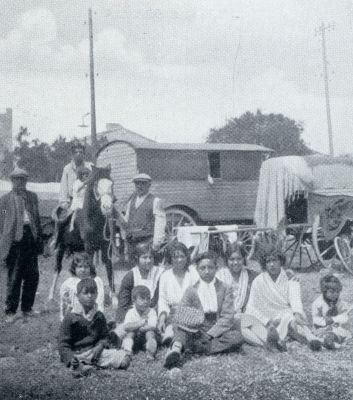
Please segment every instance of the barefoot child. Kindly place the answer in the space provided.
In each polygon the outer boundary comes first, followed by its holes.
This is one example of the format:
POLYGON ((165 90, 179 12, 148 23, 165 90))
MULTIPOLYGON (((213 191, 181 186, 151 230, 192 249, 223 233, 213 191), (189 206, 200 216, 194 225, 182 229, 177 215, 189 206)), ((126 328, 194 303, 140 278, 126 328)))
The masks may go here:
POLYGON ((73 371, 73 375, 79 377, 87 374, 90 369, 94 366, 105 368, 126 369, 129 364, 129 358, 123 350, 107 349, 107 338, 108 330, 106 320, 103 313, 97 310, 96 297, 97 299, 97 286, 95 281, 90 278, 86 278, 77 283, 77 296, 78 302, 75 301, 73 311, 67 314, 61 324, 58 342, 59 352, 61 360, 67 367, 71 367, 73 371))
POLYGON ((312 311, 313 323, 317 331, 318 335, 324 339, 324 346, 329 349, 339 348, 345 340, 352 337, 351 333, 347 329, 347 324, 349 320, 349 313, 351 310, 347 304, 340 299, 340 294, 342 290, 342 285, 339 279, 333 275, 329 274, 321 278, 320 283, 321 295, 312 303, 312 311))
POLYGON ((157 315, 155 310, 151 308, 150 309, 151 297, 149 289, 145 286, 140 285, 133 288, 132 293, 133 308, 128 311, 125 317, 123 326, 126 333, 126 335, 123 339, 122 345, 122 349, 131 355, 134 348, 138 348, 144 345, 150 359, 154 359, 157 349, 156 331, 157 323, 157 315))

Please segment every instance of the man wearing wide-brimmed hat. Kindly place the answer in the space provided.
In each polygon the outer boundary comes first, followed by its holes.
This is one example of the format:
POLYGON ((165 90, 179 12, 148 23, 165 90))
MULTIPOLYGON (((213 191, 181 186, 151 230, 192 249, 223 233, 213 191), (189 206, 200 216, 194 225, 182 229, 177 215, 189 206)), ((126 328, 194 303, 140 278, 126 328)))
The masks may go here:
POLYGON ((14 322, 18 306, 21 298, 21 308, 24 318, 33 315, 32 309, 34 302, 39 280, 38 263, 38 256, 43 250, 40 221, 38 206, 38 198, 36 194, 26 189, 27 180, 29 176, 27 171, 16 166, 10 175, 12 186, 12 190, 0 198, 0 254, 1 260, 5 262, 8 271, 7 286, 6 304, 5 304, 6 322, 14 322))
POLYGON ((135 249, 136 245, 142 242, 150 242, 154 251, 158 251, 165 237, 166 217, 165 211, 161 200, 149 192, 152 183, 152 179, 148 174, 140 173, 134 176, 132 180, 135 186, 135 191, 132 195, 127 205, 125 217, 119 213, 121 225, 126 232, 126 237, 128 245, 128 250, 130 262, 135 249))

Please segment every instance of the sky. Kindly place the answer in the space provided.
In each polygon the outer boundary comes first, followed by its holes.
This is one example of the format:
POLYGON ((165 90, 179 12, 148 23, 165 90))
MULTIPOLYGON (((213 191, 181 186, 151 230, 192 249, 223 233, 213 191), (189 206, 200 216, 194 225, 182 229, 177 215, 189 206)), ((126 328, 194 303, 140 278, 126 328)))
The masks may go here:
POLYGON ((14 117, 14 134, 21 126, 27 126, 33 137, 50 143, 60 135, 68 138, 85 136, 90 132, 89 128, 80 128, 82 116, 90 110, 88 38, 88 8, 92 7, 93 12, 96 83, 96 110, 98 131, 104 131, 106 123, 119 123, 128 129, 162 142, 197 142, 204 141, 210 129, 223 126, 230 118, 259 109, 264 113, 281 113, 302 123, 304 127, 303 140, 317 151, 328 152, 328 143, 322 56, 321 37, 317 30, 321 23, 332 26, 326 33, 330 98, 335 154, 353 152, 353 1, 311 0, 105 0, 93 1, 75 0, 0 0, 0 112, 12 106, 14 117))

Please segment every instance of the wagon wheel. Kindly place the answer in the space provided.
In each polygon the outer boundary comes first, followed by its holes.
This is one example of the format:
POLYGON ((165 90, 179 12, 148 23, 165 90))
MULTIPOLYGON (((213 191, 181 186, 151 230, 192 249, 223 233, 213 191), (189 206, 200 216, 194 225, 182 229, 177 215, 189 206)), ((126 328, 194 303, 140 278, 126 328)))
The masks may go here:
POLYGON ((169 242, 175 235, 175 228, 183 226, 193 226, 197 224, 194 218, 189 214, 182 209, 174 207, 172 207, 166 210, 166 234, 169 242))
POLYGON ((322 229, 320 225, 320 216, 318 213, 314 218, 312 229, 312 241, 315 253, 319 262, 320 262, 322 266, 326 268, 332 265, 336 259, 338 261, 338 257, 335 246, 334 240, 328 240, 330 241, 325 240, 322 229))
POLYGON ((255 236, 254 231, 250 230, 239 230, 241 231, 237 231, 237 241, 241 242, 245 250, 246 254, 246 259, 249 260, 251 259, 254 253, 255 245, 255 236))
POLYGON ((286 236, 284 246, 284 254, 286 255, 288 268, 292 268, 297 269, 294 264, 299 264, 299 269, 304 269, 310 267, 314 262, 315 254, 313 254, 312 243, 312 236, 309 224, 293 224, 287 226, 286 232, 286 236))
POLYGON ((346 270, 352 274, 353 274, 353 258, 352 249, 349 242, 349 238, 348 238, 344 236, 338 236, 334 238, 334 243, 337 254, 342 263, 346 269, 346 270))

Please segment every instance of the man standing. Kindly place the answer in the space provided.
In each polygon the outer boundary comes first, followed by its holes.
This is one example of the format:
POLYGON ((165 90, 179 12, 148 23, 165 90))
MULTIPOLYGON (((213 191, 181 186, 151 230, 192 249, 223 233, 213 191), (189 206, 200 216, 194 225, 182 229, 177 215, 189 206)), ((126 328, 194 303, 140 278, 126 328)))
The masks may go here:
POLYGON ((7 282, 7 291, 5 308, 6 322, 10 323, 14 321, 21 296, 21 310, 25 319, 35 313, 32 310, 39 281, 38 260, 38 254, 41 254, 43 250, 40 221, 38 206, 38 198, 36 194, 25 189, 29 175, 26 170, 16 167, 10 175, 12 186, 12 190, 0 198, 0 253, 1 261, 5 261, 8 273, 7 282))
POLYGON ((135 191, 132 195, 127 205, 125 217, 119 213, 119 221, 126 234, 126 238, 128 246, 129 261, 131 262, 136 245, 142 242, 150 242, 154 251, 158 251, 165 237, 166 215, 161 200, 149 192, 152 181, 151 177, 146 174, 142 173, 137 175, 132 179, 135 186, 135 191))

